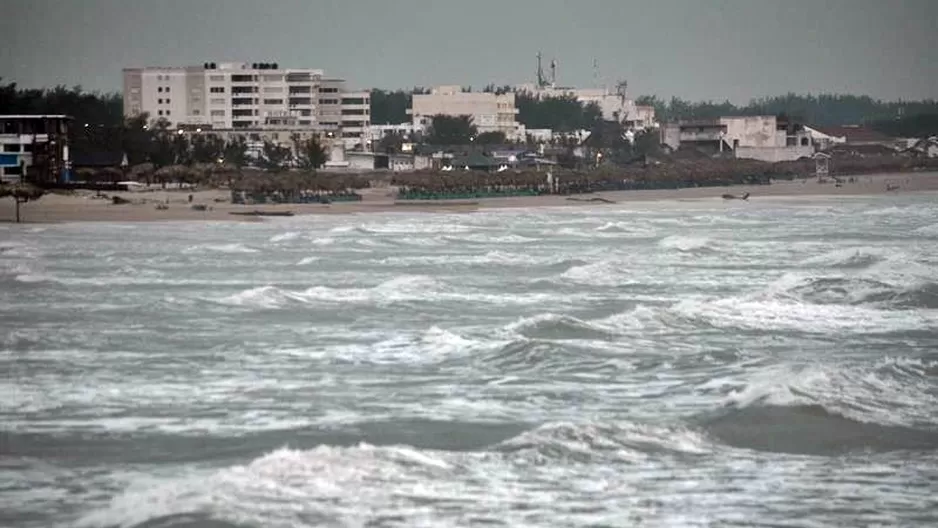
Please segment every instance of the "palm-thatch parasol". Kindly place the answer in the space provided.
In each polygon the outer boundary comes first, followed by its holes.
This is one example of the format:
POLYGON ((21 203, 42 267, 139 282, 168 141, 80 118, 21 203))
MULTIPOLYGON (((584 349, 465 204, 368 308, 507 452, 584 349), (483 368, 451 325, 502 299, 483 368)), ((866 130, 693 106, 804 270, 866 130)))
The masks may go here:
POLYGON ((45 190, 39 187, 25 183, 17 183, 19 184, 7 185, 0 184, 0 198, 11 197, 15 200, 15 220, 18 224, 21 220, 20 215, 20 204, 37 200, 45 194, 45 190))
POLYGON ((150 179, 155 171, 155 167, 153 163, 145 162, 133 166, 130 170, 130 175, 135 181, 139 181, 142 179, 149 184, 150 179))

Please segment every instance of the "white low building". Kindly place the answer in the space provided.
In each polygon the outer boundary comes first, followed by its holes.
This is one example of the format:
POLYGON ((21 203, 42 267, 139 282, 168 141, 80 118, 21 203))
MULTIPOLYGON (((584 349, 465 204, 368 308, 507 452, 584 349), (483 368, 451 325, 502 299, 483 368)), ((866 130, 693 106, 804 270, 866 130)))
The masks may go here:
POLYGON ((633 130, 643 130, 657 126, 654 107, 638 105, 627 96, 626 83, 621 82, 614 91, 607 88, 581 88, 548 86, 539 86, 535 84, 520 85, 516 87, 516 91, 529 93, 538 98, 555 97, 573 97, 584 105, 596 104, 600 110, 604 120, 622 123, 627 128, 633 130))
POLYGON ((815 151, 810 134, 805 128, 791 129, 787 123, 779 122, 776 116, 733 116, 708 120, 688 121, 664 125, 661 129, 661 143, 675 150, 684 147, 690 147, 717 153, 732 153, 737 159, 754 159, 771 162, 789 161, 812 156, 815 151))

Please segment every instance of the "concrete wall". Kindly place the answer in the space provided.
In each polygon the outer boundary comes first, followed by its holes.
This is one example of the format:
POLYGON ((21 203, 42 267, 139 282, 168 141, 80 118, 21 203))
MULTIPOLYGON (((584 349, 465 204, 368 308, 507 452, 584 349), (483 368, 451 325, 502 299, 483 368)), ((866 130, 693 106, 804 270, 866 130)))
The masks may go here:
POLYGON ((720 123, 726 127, 726 142, 732 146, 736 140, 739 147, 785 147, 785 133, 779 135, 777 130, 777 121, 775 116, 747 116, 745 117, 726 117, 720 118, 720 123))
POLYGON ((672 150, 677 150, 680 146, 681 136, 679 124, 667 124, 660 127, 661 144, 668 145, 672 150))
POLYGON ((735 151, 735 157, 739 159, 752 159, 770 162, 793 161, 803 157, 811 157, 814 153, 814 146, 776 147, 744 147, 740 146, 735 151))

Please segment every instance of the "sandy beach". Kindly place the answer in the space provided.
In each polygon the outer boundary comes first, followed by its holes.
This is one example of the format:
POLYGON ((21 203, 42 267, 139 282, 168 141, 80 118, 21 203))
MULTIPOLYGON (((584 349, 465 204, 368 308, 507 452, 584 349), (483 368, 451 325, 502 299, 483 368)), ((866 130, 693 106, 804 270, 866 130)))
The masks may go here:
MULTIPOLYGON (((366 189, 361 202, 328 204, 238 205, 229 203, 229 192, 225 190, 117 192, 101 198, 88 191, 71 194, 48 194, 39 200, 21 205, 22 220, 28 223, 49 223, 95 221, 129 222, 152 221, 261 221, 263 217, 240 216, 232 213, 255 211, 289 211, 297 215, 320 214, 341 214, 395 211, 420 212, 469 212, 488 208, 556 206, 599 207, 607 205, 598 199, 614 202, 673 200, 706 200, 719 199, 726 193, 741 195, 748 192, 752 201, 783 197, 872 195, 887 193, 938 192, 938 172, 907 173, 857 176, 855 182, 837 187, 831 183, 817 183, 814 179, 776 182, 771 185, 692 188, 672 190, 622 191, 601 192, 575 196, 555 196, 493 198, 470 201, 439 201, 429 202, 395 201, 395 189, 366 189), (118 196, 132 203, 113 205, 111 196, 118 196), (887 186, 899 185, 898 191, 888 191, 887 186), (206 210, 195 210, 192 205, 204 205, 206 210), (158 209, 157 204, 166 204, 166 209, 158 209), (194 197, 190 205, 188 198, 191 193, 194 197)), ((0 222, 12 222, 15 216, 13 199, 2 199, 0 203, 0 222)))

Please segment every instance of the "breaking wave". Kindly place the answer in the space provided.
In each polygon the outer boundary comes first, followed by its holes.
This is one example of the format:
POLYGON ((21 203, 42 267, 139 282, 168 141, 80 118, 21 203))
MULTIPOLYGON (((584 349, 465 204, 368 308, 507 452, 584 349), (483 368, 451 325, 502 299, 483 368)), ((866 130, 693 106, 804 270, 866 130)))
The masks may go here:
POLYGON ((874 368, 850 367, 835 370, 819 365, 773 368, 753 377, 741 385, 726 381, 711 386, 735 386, 726 397, 724 409, 702 418, 701 423, 712 436, 731 446, 766 451, 824 455, 861 451, 938 450, 938 430, 930 411, 938 402, 938 397, 926 390, 931 382, 927 377, 925 364, 920 360, 903 360, 887 359, 874 368))
POLYGON ((631 462, 645 459, 649 456, 672 453, 689 454, 707 453, 710 449, 704 436, 684 427, 669 427, 627 423, 610 424, 582 423, 549 423, 498 444, 495 449, 500 452, 525 458, 533 458, 541 462, 565 460, 583 463, 607 461, 618 461, 631 462))
POLYGON ((834 250, 814 257, 808 258, 801 262, 801 266, 816 266, 846 268, 865 268, 887 259, 888 255, 887 251, 871 248, 847 248, 834 250))
POLYGON ((426 276, 401 276, 387 280, 371 288, 343 288, 324 286, 316 286, 303 290, 292 290, 270 285, 252 288, 220 298, 209 298, 205 300, 226 305, 248 308, 274 309, 297 304, 336 303, 368 304, 382 306, 398 303, 417 302, 437 302, 450 301, 489 304, 535 304, 555 301, 557 296, 547 293, 512 294, 492 293, 455 288, 443 281, 426 276))
POLYGON ((232 243, 230 244, 211 244, 192 246, 183 251, 186 253, 218 253, 235 254, 258 253, 258 249, 252 248, 240 243, 232 243))
POLYGON ((659 247, 666 249, 671 249, 683 252, 693 252, 713 250, 714 249, 712 241, 708 238, 704 237, 699 237, 675 235, 671 235, 661 239, 658 243, 659 247))
POLYGON ((294 240, 300 237, 302 233, 296 232, 286 232, 279 234, 275 235, 270 238, 270 242, 281 242, 294 240))

